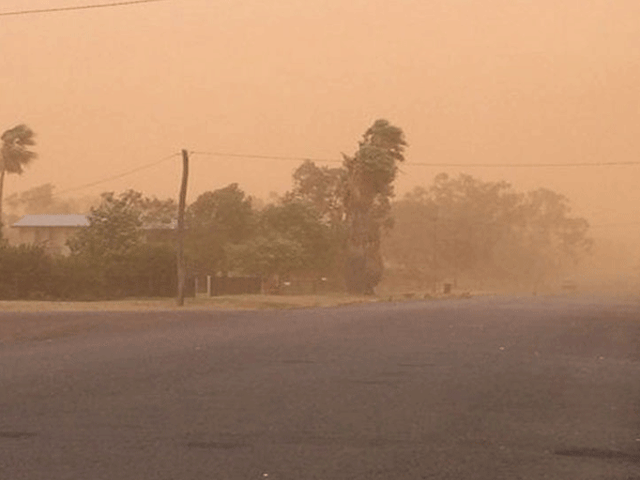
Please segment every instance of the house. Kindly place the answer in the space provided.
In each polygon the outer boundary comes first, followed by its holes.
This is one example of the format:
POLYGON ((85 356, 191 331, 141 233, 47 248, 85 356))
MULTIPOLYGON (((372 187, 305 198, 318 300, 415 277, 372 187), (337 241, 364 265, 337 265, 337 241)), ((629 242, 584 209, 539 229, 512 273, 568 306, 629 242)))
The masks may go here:
MULTIPOLYGON (((26 215, 11 226, 18 232, 14 243, 21 244, 43 245, 48 254, 58 254, 67 255, 71 252, 66 244, 69 238, 80 229, 89 226, 89 221, 87 215, 73 214, 40 214, 36 215, 26 215)), ((173 241, 177 224, 176 220, 169 223, 159 223, 149 224, 141 226, 143 241, 149 243, 169 243, 173 241)))
POLYGON ((42 245, 48 253, 68 255, 69 249, 66 244, 68 239, 78 230, 89 225, 87 216, 76 214, 41 214, 37 215, 25 215, 17 222, 11 226, 17 231, 17 244, 27 244, 42 245))

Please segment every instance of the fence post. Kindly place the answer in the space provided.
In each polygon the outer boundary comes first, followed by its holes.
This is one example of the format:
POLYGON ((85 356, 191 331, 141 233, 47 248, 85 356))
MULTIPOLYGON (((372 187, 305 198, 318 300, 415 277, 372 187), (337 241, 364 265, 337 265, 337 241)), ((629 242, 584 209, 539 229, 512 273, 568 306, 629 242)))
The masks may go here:
POLYGON ((210 297, 211 295, 211 275, 207 275, 206 278, 207 292, 207 296, 210 297))

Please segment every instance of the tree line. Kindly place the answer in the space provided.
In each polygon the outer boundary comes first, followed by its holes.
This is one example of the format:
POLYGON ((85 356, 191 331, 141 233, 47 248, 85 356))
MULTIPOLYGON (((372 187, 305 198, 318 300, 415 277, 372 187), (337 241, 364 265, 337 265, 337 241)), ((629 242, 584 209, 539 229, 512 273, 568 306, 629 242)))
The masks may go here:
POLYGON ((416 188, 394 204, 393 211, 396 227, 386 239, 384 252, 389 261, 393 263, 397 272, 416 283, 427 285, 445 281, 456 283, 460 281, 476 287, 501 287, 538 290, 546 285, 559 282, 563 276, 568 275, 590 252, 593 242, 589 237, 589 224, 585 219, 572 215, 569 198, 543 187, 529 192, 517 192, 506 182, 485 182, 465 174, 454 177, 439 173, 430 186, 416 188))
MULTIPOLYGON (((416 287, 461 280, 477 284, 503 282, 534 288, 567 271, 589 251, 588 222, 572 215, 568 198, 546 189, 525 193, 516 192, 507 182, 484 182, 465 174, 454 178, 440 173, 429 186, 419 187, 394 202, 394 182, 407 145, 403 131, 385 120, 377 120, 365 131, 353 155, 344 155, 341 167, 325 167, 306 160, 294 171, 292 190, 265 206, 244 192, 237 183, 200 195, 186 210, 185 253, 191 275, 255 275, 265 278, 305 277, 313 281, 327 278, 333 288, 356 294, 373 294, 384 273, 410 279, 416 287)), ((50 259, 34 246, 9 247, 6 243, 0 248, 0 294, 4 297, 42 296, 59 298, 80 297, 85 298, 172 295, 175 291, 175 257, 172 233, 177 211, 176 201, 145 197, 142 193, 131 190, 119 194, 105 193, 88 215, 89 225, 69 240, 70 256, 50 259)), ((21 149, 33 144, 32 137, 21 149)))

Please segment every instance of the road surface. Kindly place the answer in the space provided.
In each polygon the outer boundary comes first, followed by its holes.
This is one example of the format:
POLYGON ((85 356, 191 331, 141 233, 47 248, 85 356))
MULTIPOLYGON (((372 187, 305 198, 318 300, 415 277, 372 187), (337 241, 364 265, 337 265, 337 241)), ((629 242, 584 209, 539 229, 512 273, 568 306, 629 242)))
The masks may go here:
POLYGON ((483 297, 474 299, 357 305, 337 308, 250 312, 128 312, 0 314, 0 323, 19 316, 26 322, 43 315, 52 323, 76 314, 87 319, 110 315, 116 323, 141 322, 149 328, 124 331, 102 328, 51 338, 0 345, 0 480, 106 479, 267 479, 271 480, 342 479, 571 479, 628 480, 640 478, 640 302, 568 298, 483 297))

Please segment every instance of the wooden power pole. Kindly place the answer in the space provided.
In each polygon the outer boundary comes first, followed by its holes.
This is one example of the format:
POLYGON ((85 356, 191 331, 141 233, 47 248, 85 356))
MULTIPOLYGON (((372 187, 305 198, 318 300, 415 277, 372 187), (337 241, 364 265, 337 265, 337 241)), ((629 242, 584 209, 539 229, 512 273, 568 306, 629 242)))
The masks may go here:
POLYGON ((176 301, 177 306, 184 306, 184 293, 186 278, 186 268, 184 256, 184 217, 186 200, 188 171, 188 153, 186 149, 182 149, 183 169, 181 185, 179 196, 177 230, 177 271, 178 289, 176 301))

